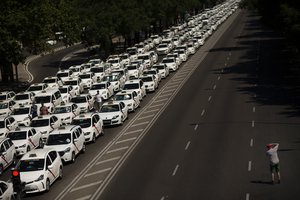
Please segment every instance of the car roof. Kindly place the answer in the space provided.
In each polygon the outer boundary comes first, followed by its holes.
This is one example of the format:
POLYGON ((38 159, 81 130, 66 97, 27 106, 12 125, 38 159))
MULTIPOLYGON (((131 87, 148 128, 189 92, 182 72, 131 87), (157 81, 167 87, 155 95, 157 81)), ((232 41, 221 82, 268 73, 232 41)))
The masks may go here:
POLYGON ((31 120, 36 120, 45 119, 49 119, 54 115, 40 115, 35 117, 31 120))
POLYGON ((75 117, 74 119, 86 118, 90 118, 94 115, 98 113, 92 112, 86 112, 88 113, 83 113, 75 117))
POLYGON ((74 127, 80 127, 77 125, 64 125, 66 126, 62 126, 56 129, 52 132, 49 134, 51 135, 64 133, 68 133, 72 131, 72 129, 76 128, 74 127))
POLYGON ((52 148, 44 148, 42 149, 34 149, 30 151, 23 155, 21 159, 19 160, 25 160, 40 159, 44 159, 49 151, 55 150, 52 148))

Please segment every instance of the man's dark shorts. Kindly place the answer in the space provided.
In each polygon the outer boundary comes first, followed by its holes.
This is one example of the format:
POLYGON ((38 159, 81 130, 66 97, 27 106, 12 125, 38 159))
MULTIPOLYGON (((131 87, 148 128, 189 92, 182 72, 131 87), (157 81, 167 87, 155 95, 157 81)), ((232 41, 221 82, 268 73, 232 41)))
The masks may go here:
POLYGON ((270 169, 271 173, 279 172, 280 170, 280 168, 279 163, 277 164, 270 164, 270 169))

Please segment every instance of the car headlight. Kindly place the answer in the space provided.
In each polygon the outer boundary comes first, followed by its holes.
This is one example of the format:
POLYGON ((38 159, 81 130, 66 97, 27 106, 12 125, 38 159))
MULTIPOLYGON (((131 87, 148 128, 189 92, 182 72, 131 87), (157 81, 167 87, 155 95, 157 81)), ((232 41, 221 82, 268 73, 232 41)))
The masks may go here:
POLYGON ((68 116, 70 117, 67 117, 63 120, 68 120, 72 117, 68 116))
POLYGON ((154 84, 149 85, 152 86, 154 86, 154 84))
POLYGON ((119 82, 116 82, 115 85, 119 85, 119 82))
POLYGON ((26 146, 26 144, 22 144, 24 145, 19 146, 19 148, 25 148, 26 146))
POLYGON ((39 176, 35 181, 36 182, 40 181, 44 179, 44 175, 43 174, 39 176))
POLYGON ((90 133, 91 132, 88 132, 84 133, 84 135, 89 135, 90 133))
POLYGON ((115 119, 119 117, 119 115, 117 115, 112 118, 113 119, 115 119))
POLYGON ((130 103, 126 105, 129 107, 132 106, 132 103, 130 103))
POLYGON ((70 152, 71 148, 69 147, 65 149, 64 152, 70 152))
POLYGON ((103 91, 102 94, 106 94, 106 91, 103 91))
POLYGON ((23 121, 30 119, 28 118, 30 117, 25 117, 23 121))

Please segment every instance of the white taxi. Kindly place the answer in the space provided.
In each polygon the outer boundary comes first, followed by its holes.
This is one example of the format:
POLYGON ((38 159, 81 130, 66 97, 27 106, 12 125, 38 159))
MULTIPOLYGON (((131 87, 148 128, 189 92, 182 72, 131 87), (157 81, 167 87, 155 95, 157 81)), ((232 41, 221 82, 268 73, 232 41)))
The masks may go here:
POLYGON ((101 135, 104 135, 103 126, 102 120, 99 114, 100 113, 92 112, 88 112, 90 113, 81 114, 75 118, 74 119, 72 123, 74 125, 79 125, 82 129, 84 133, 85 141, 88 142, 95 142, 97 137, 101 135))
POLYGON ((43 145, 41 132, 31 127, 22 127, 9 132, 7 136, 13 142, 16 149, 16 153, 18 156, 26 153, 33 149, 35 149, 39 147, 42 147, 43 145))
POLYGON ((18 126, 18 124, 14 117, 10 116, 0 116, 0 138, 5 138, 8 132, 12 130, 15 130, 18 126))
POLYGON ((64 83, 63 81, 64 85, 69 85, 73 86, 73 87, 75 90, 77 95, 80 95, 78 94, 83 93, 84 89, 84 84, 81 79, 80 77, 68 77, 70 78, 65 78, 64 83))
POLYGON ((9 200, 14 199, 14 195, 13 184, 10 182, 0 181, 0 199, 3 200, 9 200))
POLYGON ((83 85, 83 87, 84 89, 92 87, 90 86, 97 81, 97 77, 94 72, 84 72, 78 75, 82 81, 83 85))
POLYGON ((3 138, 5 139, 0 139, 0 176, 2 175, 4 170, 8 168, 10 165, 15 164, 16 160, 16 152, 15 147, 12 141, 8 138, 3 138))
POLYGON ((49 88, 48 84, 44 83, 35 83, 31 85, 30 85, 26 91, 29 92, 33 92, 35 95, 39 93, 44 90, 48 89, 49 88))
POLYGON ((161 74, 162 79, 163 78, 167 78, 165 77, 169 76, 169 67, 165 64, 161 64, 163 63, 159 64, 153 65, 153 68, 157 69, 159 74, 161 74))
POLYGON ((122 125, 127 118, 128 116, 128 107, 122 102, 118 102, 111 101, 104 103, 101 107, 99 113, 102 120, 104 126, 121 125, 122 125))
POLYGON ((30 104, 32 103, 34 99, 35 93, 31 92, 19 92, 21 93, 17 93, 14 98, 14 100, 17 104, 21 105, 25 105, 30 104))
POLYGON ((74 164, 76 156, 81 152, 84 153, 86 149, 85 140, 83 132, 80 126, 72 125, 66 125, 68 126, 63 126, 52 132, 49 136, 46 143, 44 148, 53 148, 58 151, 59 154, 63 162, 73 162, 74 164))
POLYGON ((128 91, 134 91, 138 94, 139 98, 139 99, 141 102, 146 95, 146 91, 145 86, 142 80, 140 79, 135 79, 137 80, 132 80, 126 81, 124 85, 123 90, 128 91))
POLYGON ((71 85, 65 85, 67 86, 62 86, 58 88, 61 93, 61 94, 63 101, 63 102, 68 103, 69 103, 72 97, 76 95, 76 91, 74 87, 71 85))
POLYGON ((58 179, 63 177, 63 165, 60 157, 57 151, 51 148, 45 148, 43 149, 35 149, 29 152, 22 156, 17 165, 15 169, 20 173, 20 180, 25 184, 24 191, 26 193, 34 193, 46 191, 50 191, 50 186, 58 179))
POLYGON ((140 77, 143 82, 145 86, 146 92, 154 92, 158 87, 158 81, 154 75, 150 74, 146 75, 145 75, 141 77, 140 77))
POLYGON ((61 122, 60 118, 57 117, 52 115, 41 115, 32 119, 30 126, 35 128, 36 130, 41 132, 42 136, 42 139, 44 143, 45 143, 50 133, 55 129, 61 126, 61 122))
POLYGON ((11 114, 11 115, 17 122, 19 127, 20 126, 29 126, 32 118, 33 106, 31 105, 20 105, 19 107, 15 108, 11 114))
POLYGON ((15 107, 16 108, 18 106, 15 102, 14 100, 3 100, 5 101, 0 101, 0 116, 6 116, 11 114, 15 107))
POLYGON ((118 102, 122 102, 126 104, 129 112, 134 112, 140 105, 140 101, 138 95, 135 91, 119 91, 114 97, 114 101, 118 102))
POLYGON ((12 100, 14 97, 16 95, 14 91, 3 91, 1 92, 0 93, 0 99, 1 101, 8 100, 12 100))
POLYGON ((114 93, 114 89, 113 85, 110 82, 104 81, 103 82, 97 83, 92 84, 91 87, 88 92, 91 96, 95 96, 98 90, 101 95, 102 99, 106 100, 110 98, 114 93))
POLYGON ((94 98, 89 94, 83 94, 75 96, 71 99, 71 102, 77 104, 80 109, 80 111, 81 113, 88 112, 94 108, 94 98))
POLYGON ((54 115, 61 119, 62 124, 65 125, 71 124, 72 120, 77 116, 80 114, 80 110, 77 104, 73 103, 63 103, 59 106, 55 107, 53 112, 52 115, 54 115))

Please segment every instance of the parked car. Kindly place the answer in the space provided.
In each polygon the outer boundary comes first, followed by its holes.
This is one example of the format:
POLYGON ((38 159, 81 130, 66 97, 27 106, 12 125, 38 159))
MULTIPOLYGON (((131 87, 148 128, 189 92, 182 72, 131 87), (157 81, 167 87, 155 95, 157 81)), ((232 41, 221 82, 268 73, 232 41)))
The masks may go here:
POLYGON ((0 176, 3 174, 4 170, 8 168, 10 166, 15 164, 16 162, 16 150, 14 145, 12 141, 8 138, 3 138, 1 139, 0 140, 0 176))

